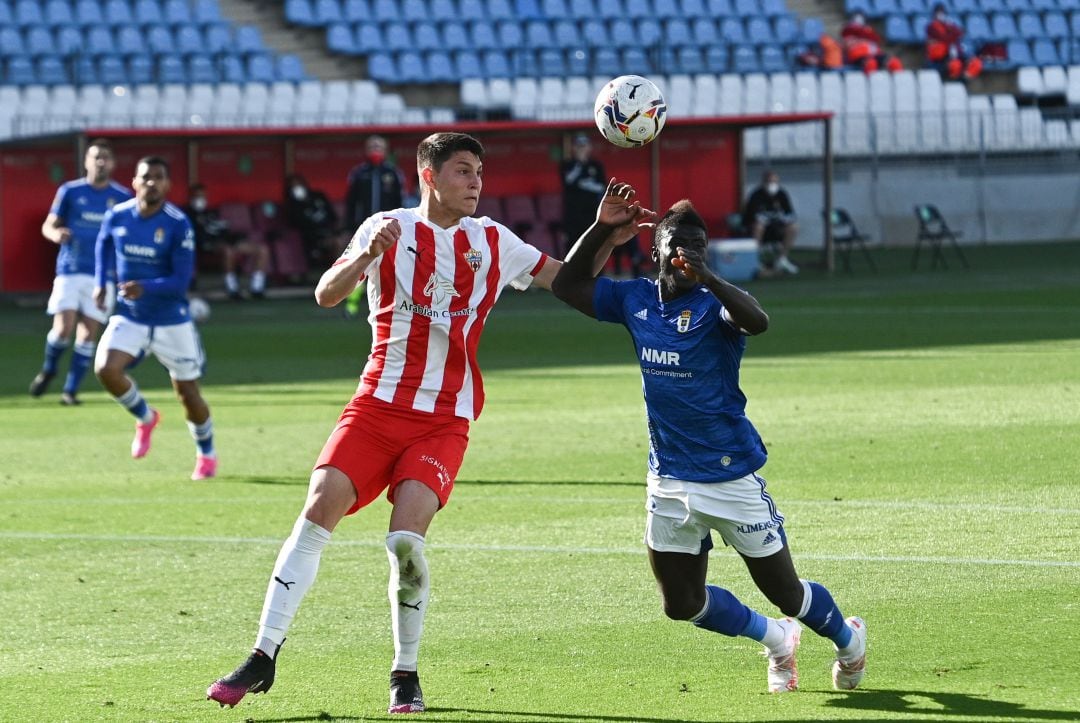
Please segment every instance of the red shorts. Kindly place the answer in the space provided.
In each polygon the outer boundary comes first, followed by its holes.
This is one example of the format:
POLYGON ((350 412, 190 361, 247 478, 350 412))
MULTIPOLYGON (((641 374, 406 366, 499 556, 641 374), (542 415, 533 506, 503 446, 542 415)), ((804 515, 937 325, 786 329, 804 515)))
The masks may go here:
POLYGON ((467 447, 469 423, 467 419, 451 415, 435 415, 395 406, 370 396, 356 396, 346 406, 314 465, 316 469, 325 466, 334 466, 348 476, 357 493, 357 501, 345 514, 351 514, 375 500, 384 489, 388 489, 387 499, 392 503, 396 485, 407 479, 416 479, 437 493, 441 507, 446 505, 467 447))

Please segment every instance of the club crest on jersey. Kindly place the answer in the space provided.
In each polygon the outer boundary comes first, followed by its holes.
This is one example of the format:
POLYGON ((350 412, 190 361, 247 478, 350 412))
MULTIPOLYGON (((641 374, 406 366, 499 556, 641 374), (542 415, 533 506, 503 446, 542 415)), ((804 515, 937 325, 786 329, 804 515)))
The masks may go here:
POLYGON ((476 249, 471 248, 463 253, 463 257, 474 272, 478 271, 482 263, 483 257, 482 252, 476 249))
POLYGON ((689 330, 691 321, 692 314, 691 310, 683 310, 681 313, 677 321, 677 331, 680 333, 684 333, 689 330))
POLYGON ((448 303, 450 298, 461 296, 452 283, 433 271, 424 289, 424 293, 430 297, 433 306, 443 306, 448 303))
POLYGON ((165 239, 165 233, 164 229, 159 227, 154 231, 153 239, 155 244, 162 244, 165 239))

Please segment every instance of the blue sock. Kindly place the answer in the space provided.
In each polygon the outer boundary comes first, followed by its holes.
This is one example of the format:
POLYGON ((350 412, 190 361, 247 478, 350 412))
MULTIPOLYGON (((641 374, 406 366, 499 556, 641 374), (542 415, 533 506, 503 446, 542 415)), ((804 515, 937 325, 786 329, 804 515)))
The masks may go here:
POLYGON ((74 395, 78 390, 85 375, 89 368, 93 357, 95 344, 91 342, 77 342, 74 347, 72 358, 63 391, 74 395))
POLYGON ((121 395, 114 398, 142 423, 149 423, 153 418, 150 408, 134 383, 133 382, 128 391, 121 395))
POLYGON ((760 641, 765 635, 766 619, 740 602, 730 591, 716 586, 706 585, 707 603, 702 612, 695 618, 691 620, 695 626, 732 637, 743 635, 760 641))
POLYGON ((45 350, 44 361, 42 371, 50 375, 55 375, 57 371, 59 360, 68 347, 68 342, 55 335, 51 330, 47 335, 45 350))
POLYGON ((838 648, 845 648, 850 642, 852 633, 850 629, 844 622, 843 616, 828 590, 819 583, 803 580, 805 595, 801 611, 798 617, 818 634, 833 641, 838 648))
POLYGON ((192 436, 195 440, 200 454, 207 456, 214 456, 213 433, 213 424, 212 420, 209 416, 203 423, 197 424, 190 421, 186 422, 192 436))

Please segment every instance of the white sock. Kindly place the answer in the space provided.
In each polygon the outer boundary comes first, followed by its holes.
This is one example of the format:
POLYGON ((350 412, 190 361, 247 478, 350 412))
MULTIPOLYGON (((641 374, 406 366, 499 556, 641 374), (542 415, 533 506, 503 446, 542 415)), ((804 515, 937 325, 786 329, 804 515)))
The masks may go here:
POLYGON ((418 648, 429 597, 429 575, 424 553, 424 537, 415 533, 406 531, 398 531, 387 534, 386 545, 390 567, 388 593, 391 609, 395 654, 392 670, 416 671, 417 667, 418 648))
POLYGON ((760 642, 766 647, 771 650, 780 646, 783 642, 785 637, 784 630, 776 619, 770 618, 766 618, 766 631, 764 636, 760 642))
POLYGON ((251 291, 255 293, 260 293, 264 291, 265 287, 265 281, 266 277, 264 272, 256 271, 251 274, 251 291))
POLYGON ((301 516, 297 521, 290 536, 284 543, 277 559, 267 591, 261 617, 256 647, 272 657, 285 638, 288 629, 304 596, 314 581, 318 569, 321 553, 331 536, 329 531, 301 516))
POLYGON ((153 420, 154 410, 145 401, 134 382, 133 381, 128 390, 114 399, 136 416, 140 423, 147 424, 153 420))
POLYGON ((224 277, 225 286, 228 292, 234 293, 239 291, 239 285, 237 275, 233 272, 227 272, 224 277))

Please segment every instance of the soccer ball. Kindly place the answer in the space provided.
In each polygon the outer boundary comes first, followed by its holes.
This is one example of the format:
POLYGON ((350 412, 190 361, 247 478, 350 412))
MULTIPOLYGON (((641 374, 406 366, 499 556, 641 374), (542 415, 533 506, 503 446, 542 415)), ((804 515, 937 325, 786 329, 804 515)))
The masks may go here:
POLYGON ((211 308, 207 301, 198 297, 189 299, 189 313, 192 320, 198 323, 202 323, 209 319, 211 312, 211 308))
POLYGON ((594 105, 594 116, 598 129, 607 140, 617 146, 628 148, 644 146, 658 136, 666 122, 667 106, 660 89, 651 81, 639 75, 624 75, 609 81, 599 92, 594 105))

